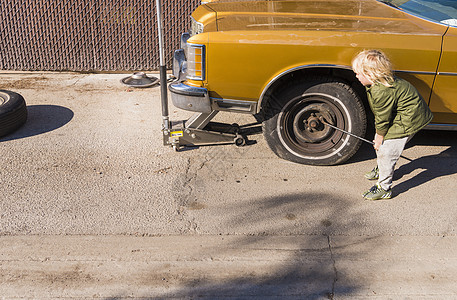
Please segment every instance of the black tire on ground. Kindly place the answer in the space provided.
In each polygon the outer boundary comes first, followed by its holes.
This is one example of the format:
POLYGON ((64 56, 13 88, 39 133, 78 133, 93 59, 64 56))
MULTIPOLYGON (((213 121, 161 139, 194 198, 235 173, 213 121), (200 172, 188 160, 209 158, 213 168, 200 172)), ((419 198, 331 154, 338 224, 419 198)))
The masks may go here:
POLYGON ((26 104, 23 97, 17 93, 5 90, 0 90, 0 137, 4 136, 12 132, 17 129, 25 123, 27 119, 27 111, 26 104))
POLYGON ((331 124, 354 134, 363 137, 366 131, 366 116, 362 101, 349 85, 331 78, 309 78, 293 83, 286 87, 281 87, 279 91, 271 95, 270 100, 264 109, 263 133, 268 145, 276 155, 284 159, 302 164, 319 165, 333 165, 343 163, 355 154, 361 145, 360 140, 332 128, 323 123, 322 119, 331 124))

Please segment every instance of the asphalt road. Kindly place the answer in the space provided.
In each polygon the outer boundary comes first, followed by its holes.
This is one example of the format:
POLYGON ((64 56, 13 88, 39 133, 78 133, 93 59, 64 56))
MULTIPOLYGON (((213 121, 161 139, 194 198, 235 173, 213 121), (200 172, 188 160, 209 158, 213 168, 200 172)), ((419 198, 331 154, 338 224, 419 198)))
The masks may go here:
MULTIPOLYGON (((178 153, 162 144, 159 88, 133 89, 121 84, 119 80, 129 74, 19 73, 0 73, 0 88, 19 92, 27 101, 29 117, 26 125, 14 133, 0 139, 0 262, 0 294, 6 298, 31 298, 86 297, 116 299, 126 297, 151 298, 275 298, 282 299, 373 298, 456 299, 457 254, 455 250, 457 217, 455 186, 457 179, 457 132, 423 131, 416 135, 402 155, 413 160, 400 159, 394 179, 394 199, 371 202, 362 200, 361 193, 373 185, 362 176, 375 165, 375 155, 370 145, 364 145, 347 164, 329 167, 299 165, 279 159, 269 150, 260 133, 260 125, 251 125, 250 145, 243 147, 231 145, 192 148, 178 153)), ((222 113, 215 120, 243 125, 255 123, 253 116, 222 113)), ((170 107, 171 120, 185 120, 192 114, 170 107)))

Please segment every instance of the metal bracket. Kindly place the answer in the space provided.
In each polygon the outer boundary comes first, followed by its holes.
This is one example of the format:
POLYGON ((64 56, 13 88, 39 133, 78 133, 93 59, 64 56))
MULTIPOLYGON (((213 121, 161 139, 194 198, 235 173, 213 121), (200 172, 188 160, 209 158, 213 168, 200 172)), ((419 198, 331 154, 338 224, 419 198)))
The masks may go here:
POLYGON ((199 129, 203 129, 216 115, 219 112, 214 110, 209 113, 195 113, 190 119, 186 121, 185 126, 187 128, 199 129))

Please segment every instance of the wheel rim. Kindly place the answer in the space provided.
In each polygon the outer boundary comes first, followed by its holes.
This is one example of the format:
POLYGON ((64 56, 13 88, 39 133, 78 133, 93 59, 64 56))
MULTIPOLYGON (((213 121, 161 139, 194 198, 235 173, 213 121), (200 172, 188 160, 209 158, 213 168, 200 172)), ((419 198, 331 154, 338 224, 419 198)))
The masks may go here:
POLYGON ((280 114, 278 120, 278 129, 279 136, 284 146, 291 152, 300 157, 311 159, 324 159, 338 154, 347 143, 349 136, 345 135, 341 132, 325 125, 322 121, 323 119, 327 122, 344 130, 351 131, 351 121, 350 116, 344 104, 338 98, 325 94, 312 93, 314 94, 306 94, 293 99, 286 104, 280 114))
POLYGON ((3 93, 0 93, 0 105, 2 105, 6 103, 8 99, 8 95, 3 93))

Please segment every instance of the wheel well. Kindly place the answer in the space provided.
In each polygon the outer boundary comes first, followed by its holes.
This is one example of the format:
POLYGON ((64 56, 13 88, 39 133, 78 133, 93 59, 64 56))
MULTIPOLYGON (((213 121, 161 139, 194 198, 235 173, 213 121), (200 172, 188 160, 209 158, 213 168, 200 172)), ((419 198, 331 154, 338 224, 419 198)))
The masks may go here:
POLYGON ((365 111, 367 115, 368 124, 371 124, 373 119, 371 111, 369 107, 365 88, 358 80, 352 70, 342 68, 320 67, 315 68, 308 68, 302 69, 288 73, 273 82, 260 100, 260 108, 258 116, 260 119, 264 119, 264 109, 268 104, 273 95, 283 88, 290 85, 292 83, 296 83, 305 80, 305 78, 316 77, 325 77, 332 78, 338 81, 348 84, 360 98, 364 105, 365 111))

